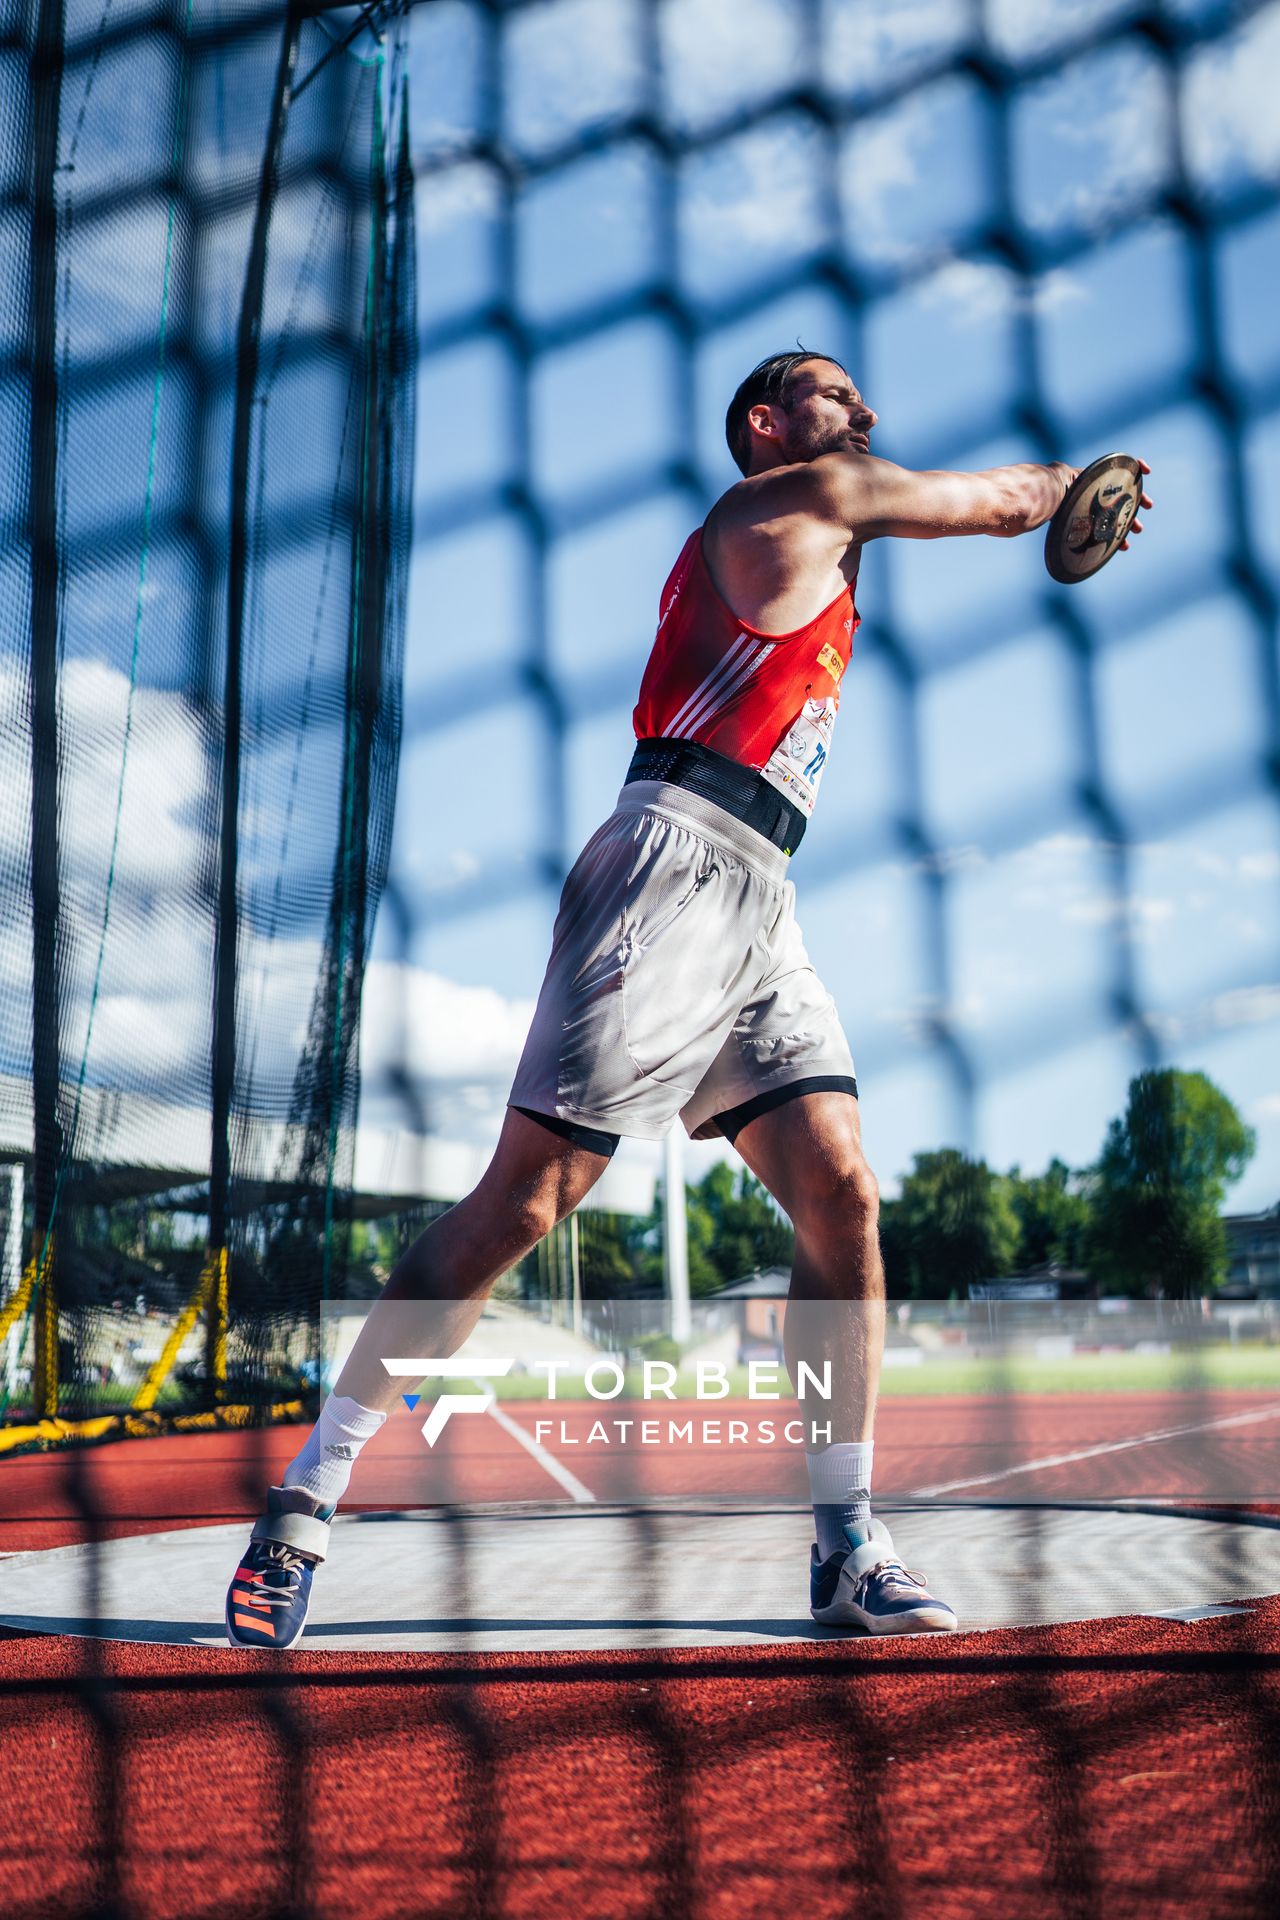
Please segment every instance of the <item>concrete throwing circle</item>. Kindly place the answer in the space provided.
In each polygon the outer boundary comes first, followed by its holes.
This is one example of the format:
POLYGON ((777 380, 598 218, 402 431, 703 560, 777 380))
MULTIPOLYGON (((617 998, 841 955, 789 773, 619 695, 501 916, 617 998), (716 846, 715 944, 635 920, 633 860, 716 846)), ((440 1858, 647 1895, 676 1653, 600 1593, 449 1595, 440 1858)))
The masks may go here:
MULTIPOLYGON (((330 1558, 318 1572, 302 1647, 338 1651, 544 1652, 763 1644, 846 1637, 809 1619, 807 1589, 811 1517, 797 1508, 739 1511, 661 1507, 638 1510, 523 1506, 338 1517, 330 1558)), ((1192 1618, 1280 1590, 1280 1525, 1124 1510, 941 1508, 896 1511, 881 1507, 901 1557, 957 1609, 962 1630, 991 1629, 1137 1614, 1192 1618)), ((82 1545, 14 1555, 0 1565, 0 1625, 130 1642, 223 1645, 222 1601, 248 1530, 240 1523, 110 1539, 95 1549, 82 1545)))

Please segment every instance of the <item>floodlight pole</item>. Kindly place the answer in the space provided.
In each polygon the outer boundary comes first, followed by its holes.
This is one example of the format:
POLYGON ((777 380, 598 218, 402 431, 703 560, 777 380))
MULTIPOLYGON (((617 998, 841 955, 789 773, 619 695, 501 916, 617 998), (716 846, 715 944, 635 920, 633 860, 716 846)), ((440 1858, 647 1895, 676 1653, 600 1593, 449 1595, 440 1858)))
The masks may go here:
POLYGON ((58 1116, 60 1070, 59 1041, 60 884, 57 827, 59 758, 58 697, 58 642, 60 619, 58 548, 57 202, 56 189, 64 50, 63 0, 35 0, 30 62, 31 132, 31 216, 28 288, 28 348, 31 369, 29 515, 31 639, 30 682, 32 725, 31 774, 32 801, 31 864, 33 963, 32 1089, 33 1109, 33 1252, 37 1265, 33 1394, 37 1417, 54 1417, 58 1404, 58 1325, 52 1238, 62 1140, 58 1116))
POLYGON ((579 1223, 579 1217, 576 1211, 568 1217, 568 1246, 572 1307, 572 1330, 576 1338, 582 1338, 584 1326, 579 1223))
POLYGON ((665 1283, 671 1310, 671 1337, 679 1346, 688 1343, 692 1333, 688 1264, 686 1199, 683 1162, 683 1131, 678 1121, 669 1130, 663 1142, 663 1238, 665 1283))
POLYGON ((212 1067, 212 1123, 208 1254, 225 1279, 211 1287, 206 1325, 206 1379, 211 1398, 218 1398, 219 1371, 225 1369, 225 1283, 231 1175, 230 1121, 235 1089, 238 934, 238 826, 242 717, 242 666, 249 538, 249 487, 253 418, 259 369, 268 234, 279 181, 279 165, 299 47, 301 16, 291 3, 284 21, 238 325, 230 504, 227 627, 223 701, 220 859, 216 916, 212 1067))

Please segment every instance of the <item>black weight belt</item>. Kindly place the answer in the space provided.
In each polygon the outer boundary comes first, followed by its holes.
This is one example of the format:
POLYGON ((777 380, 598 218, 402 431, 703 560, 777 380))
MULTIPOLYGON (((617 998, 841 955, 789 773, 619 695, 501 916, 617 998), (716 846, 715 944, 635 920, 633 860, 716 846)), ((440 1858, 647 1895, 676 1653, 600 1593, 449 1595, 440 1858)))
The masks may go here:
POLYGON ((787 854, 796 852, 807 826, 807 818, 759 773, 694 741, 659 738, 638 741, 625 782, 656 781, 676 785, 717 804, 787 854))

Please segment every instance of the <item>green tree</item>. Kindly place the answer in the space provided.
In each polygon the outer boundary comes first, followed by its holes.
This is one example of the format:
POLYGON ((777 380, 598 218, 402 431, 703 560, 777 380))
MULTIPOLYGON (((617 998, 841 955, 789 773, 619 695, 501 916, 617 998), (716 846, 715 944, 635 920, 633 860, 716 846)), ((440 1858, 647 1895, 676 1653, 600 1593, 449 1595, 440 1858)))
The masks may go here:
POLYGON ((1226 1241, 1219 1215, 1227 1186, 1239 1179, 1256 1148, 1256 1138, 1231 1101, 1204 1073, 1158 1068, 1131 1079, 1125 1116, 1112 1122, 1092 1179, 1092 1220, 1087 1250, 1091 1272, 1109 1289, 1195 1296, 1219 1284, 1226 1271, 1226 1241))
POLYGON ((1065 1267, 1079 1267, 1085 1260, 1091 1214, 1089 1199, 1077 1177, 1062 1160, 1054 1158, 1041 1176, 1025 1176, 1015 1167, 1008 1176, 1010 1200, 1020 1229, 1016 1263, 1020 1269, 1051 1263, 1065 1267))
POLYGON ((715 1215, 702 1201, 699 1187, 687 1187, 686 1228, 690 1295, 697 1297, 713 1293, 724 1284, 719 1257, 721 1250, 717 1244, 717 1223, 715 1215))
MULTIPOLYGON (((686 1218, 690 1291, 695 1297, 709 1294, 759 1268, 791 1265, 794 1241, 791 1229, 762 1184, 744 1170, 736 1175, 728 1163, 716 1163, 699 1183, 686 1187, 686 1218)), ((660 1196, 647 1216, 581 1213, 580 1241, 584 1287, 591 1298, 660 1293, 664 1281, 662 1204, 660 1196)))
POLYGON ((579 1247, 584 1290, 588 1297, 603 1299, 626 1297, 661 1283, 661 1245, 655 1245, 657 1222, 655 1216, 630 1216, 585 1210, 579 1214, 579 1247))
POLYGON ((736 1174, 727 1162, 717 1162, 697 1185, 688 1188, 688 1232, 691 1293, 711 1292, 755 1270, 776 1266, 789 1268, 794 1254, 794 1234, 761 1182, 744 1169, 736 1174))
POLYGON ((978 1280, 1010 1272, 1019 1245, 1019 1225, 1007 1180, 994 1174, 984 1161, 972 1160, 956 1149, 917 1153, 898 1200, 886 1202, 882 1210, 881 1237, 890 1294, 942 1299, 978 1280))

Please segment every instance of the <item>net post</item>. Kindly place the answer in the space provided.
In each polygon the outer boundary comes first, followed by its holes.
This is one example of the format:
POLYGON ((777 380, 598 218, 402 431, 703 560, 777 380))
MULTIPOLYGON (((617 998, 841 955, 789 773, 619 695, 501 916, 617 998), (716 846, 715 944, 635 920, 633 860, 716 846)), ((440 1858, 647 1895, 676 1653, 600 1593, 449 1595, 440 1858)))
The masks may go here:
POLYGON ((58 457, 60 405, 57 354, 59 217, 56 184, 64 55, 63 0, 40 0, 31 9, 31 96, 32 102, 30 268, 27 320, 31 373, 28 512, 30 545, 31 879, 33 985, 32 996, 32 1080, 34 1257, 36 1268, 34 1395, 38 1417, 56 1416, 58 1395, 58 1316, 53 1284, 53 1227, 64 1142, 58 1112, 60 1081, 60 966, 64 945, 60 891, 59 813, 59 641, 61 618, 58 457))
MULTIPOLYGON (((237 331, 229 525, 227 612, 222 709, 220 824, 217 881, 211 1076, 211 1143, 209 1221, 212 1260, 219 1261, 225 1291, 232 1171, 231 1119, 236 1095, 237 1041, 236 1002, 239 936, 239 819, 241 784, 243 650, 249 558, 251 435, 258 380, 269 230, 279 183, 279 171, 303 16, 292 0, 285 12, 237 331)), ((214 1319, 210 1319, 207 1384, 211 1405, 218 1399, 218 1344, 214 1319)))
POLYGON ((33 1410, 37 1420, 57 1418, 59 1394, 59 1327, 57 1301, 54 1282, 53 1236, 51 1231, 46 1235, 37 1237, 32 1264, 34 1303, 33 1410))
POLYGON ((210 1405, 214 1408, 226 1399, 228 1299, 228 1250, 223 1246, 211 1253, 204 1278, 207 1287, 206 1310, 206 1375, 210 1405))

